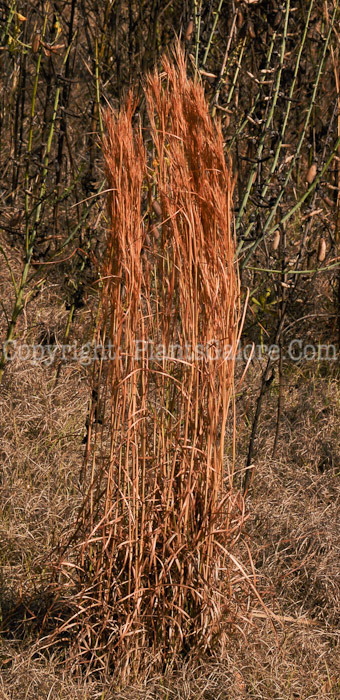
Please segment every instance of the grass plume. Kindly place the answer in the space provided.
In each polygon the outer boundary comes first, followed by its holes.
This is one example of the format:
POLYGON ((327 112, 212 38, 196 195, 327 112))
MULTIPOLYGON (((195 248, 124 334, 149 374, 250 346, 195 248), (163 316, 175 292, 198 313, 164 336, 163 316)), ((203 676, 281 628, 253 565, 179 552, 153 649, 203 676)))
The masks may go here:
POLYGON ((188 654, 211 649, 217 639, 223 640, 233 615, 232 566, 230 555, 239 536, 243 515, 238 493, 233 489, 233 468, 225 469, 225 439, 228 414, 233 391, 234 359, 239 333, 239 282, 234 260, 235 246, 231 229, 232 179, 224 154, 222 132, 211 120, 201 83, 188 79, 183 55, 178 48, 174 60, 164 59, 164 73, 149 75, 145 87, 148 118, 148 139, 143 139, 141 126, 133 126, 135 105, 131 94, 118 116, 109 110, 105 116, 106 133, 104 151, 109 193, 108 207, 110 223, 104 264, 98 344, 111 344, 111 361, 99 360, 95 369, 98 399, 106 409, 106 417, 88 437, 87 459, 90 466, 90 487, 83 504, 74 537, 76 568, 71 570, 70 585, 77 588, 75 615, 58 630, 73 632, 75 660, 86 660, 89 668, 114 668, 116 677, 143 672, 148 664, 161 669, 188 654), (155 219, 155 200, 160 215, 155 219))

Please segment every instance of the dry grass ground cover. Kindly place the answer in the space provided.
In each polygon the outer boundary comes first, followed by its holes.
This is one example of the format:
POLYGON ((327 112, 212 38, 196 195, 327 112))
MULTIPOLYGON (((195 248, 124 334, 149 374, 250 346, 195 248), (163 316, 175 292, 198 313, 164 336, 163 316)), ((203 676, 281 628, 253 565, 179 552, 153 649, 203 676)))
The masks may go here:
MULTIPOLYGON (((1 594, 3 619, 21 591, 25 604, 5 627, 1 639, 1 668, 0 697, 6 700, 33 700, 44 697, 57 700, 95 698, 124 700, 147 699, 203 700, 250 698, 261 700, 324 699, 337 700, 340 692, 339 634, 340 586, 339 549, 339 483, 340 463, 338 450, 339 414, 338 363, 289 363, 285 366, 284 405, 277 453, 274 461, 271 456, 274 434, 278 384, 276 379, 267 394, 256 439, 255 474, 247 500, 248 519, 244 528, 253 559, 258 589, 276 618, 264 619, 261 608, 251 600, 239 633, 233 636, 223 654, 187 664, 184 660, 179 671, 164 676, 153 674, 142 683, 135 677, 123 688, 117 690, 114 678, 107 673, 94 682, 71 674, 60 651, 41 652, 37 643, 35 616, 40 619, 46 608, 44 593, 51 571, 51 551, 62 534, 72 529, 83 496, 79 476, 85 448, 83 443, 90 385, 89 369, 78 363, 64 363, 56 386, 56 364, 34 366, 14 361, 6 369, 1 392, 1 454, 3 471, 1 486, 1 594), (27 619, 33 618, 33 625, 22 626, 23 610, 27 619)), ((62 289, 53 285, 29 308, 28 324, 20 327, 20 341, 30 343, 38 339, 43 329, 58 333, 58 323, 65 315, 62 289)), ((237 468, 242 469, 249 435, 249 424, 258 391, 259 364, 253 363, 237 399, 238 421, 237 468)), ((320 291, 327 300, 329 288, 307 282, 306 291, 315 301, 309 310, 312 314, 320 304, 320 291)), ((73 327, 71 340, 82 344, 88 309, 73 327)), ((309 319, 300 334, 310 338, 330 334, 326 326, 315 331, 309 319)), ((248 554, 239 552, 241 560, 247 561, 248 554)))
MULTIPOLYGON (((1 636, 1 695, 4 699, 69 698, 117 698, 127 700, 138 698, 173 698, 180 700, 245 697, 267 700, 285 698, 339 698, 339 480, 340 464, 338 447, 339 407, 338 362, 286 363, 284 381, 284 405, 278 449, 274 461, 271 456, 277 404, 278 382, 274 380, 266 397, 256 440, 255 473, 247 501, 248 518, 245 528, 254 563, 257 586, 267 605, 279 617, 271 621, 258 616, 260 608, 251 600, 247 620, 240 624, 246 636, 234 635, 222 656, 189 664, 183 662, 181 671, 166 677, 154 675, 141 685, 136 677, 125 689, 117 690, 113 678, 108 675, 95 682, 72 677, 58 651, 47 654, 39 652, 34 624, 24 631, 22 607, 1 636)), ((91 381, 88 368, 76 362, 64 362, 56 386, 56 366, 32 365, 15 360, 9 364, 4 376, 1 394, 1 560, 2 568, 1 587, 2 615, 4 619, 20 591, 24 594, 26 619, 41 615, 47 606, 43 594, 51 572, 51 552, 61 535, 72 528, 83 495, 79 477, 85 449, 83 442, 91 381)), ((21 343, 41 342, 41 333, 53 333, 58 337, 67 312, 63 304, 63 290, 55 281, 29 308, 17 334, 21 343)), ((250 421, 257 396, 261 364, 252 364, 237 399, 238 429, 236 469, 242 469, 247 448, 250 421)), ((324 303, 322 311, 326 315, 330 288, 308 280, 300 292, 308 294, 311 315, 324 303)), ((309 318, 300 326, 300 337, 322 341, 333 338, 334 325, 331 318, 316 329, 309 318)), ((82 344, 85 333, 89 338, 93 314, 87 308, 77 316, 70 340, 82 344)), ((6 284, 6 272, 2 270, 2 285, 6 284)))
MULTIPOLYGON (((290 377, 294 387, 287 386, 287 400, 293 391, 291 410, 295 410, 294 423, 290 423, 288 410, 280 440, 277 458, 273 462, 268 446, 273 437, 273 413, 275 394, 270 397, 259 435, 257 469, 248 500, 250 515, 246 527, 253 556, 258 586, 268 605, 282 619, 274 621, 275 633, 270 621, 254 616, 242 626, 246 636, 235 637, 222 657, 183 665, 181 672, 164 678, 154 676, 140 685, 137 679, 120 691, 114 688, 114 679, 107 677, 96 683, 74 678, 64 667, 58 651, 48 656, 39 652, 32 632, 26 635, 17 620, 1 639, 1 697, 6 699, 49 697, 56 700, 100 697, 123 700, 155 698, 183 700, 250 697, 263 700, 301 698, 338 698, 339 694, 339 464, 334 437, 339 428, 337 375, 318 379, 314 389, 312 380, 297 371, 290 377), (318 453, 322 439, 330 442, 334 459, 320 472, 318 453), (316 423, 315 414, 328 417, 316 423)), ((16 365, 10 372, 1 395, 2 512, 1 519, 2 604, 5 617, 6 602, 12 602, 21 586, 27 601, 34 601, 36 608, 27 607, 27 617, 38 612, 37 596, 43 589, 50 566, 49 558, 51 546, 60 533, 72 525, 80 502, 79 465, 84 449, 82 442, 88 395, 80 368, 65 368, 58 391, 53 393, 49 387, 54 382, 55 368, 29 368, 16 365)), ((239 425, 245 436, 246 430, 240 418, 239 425)))

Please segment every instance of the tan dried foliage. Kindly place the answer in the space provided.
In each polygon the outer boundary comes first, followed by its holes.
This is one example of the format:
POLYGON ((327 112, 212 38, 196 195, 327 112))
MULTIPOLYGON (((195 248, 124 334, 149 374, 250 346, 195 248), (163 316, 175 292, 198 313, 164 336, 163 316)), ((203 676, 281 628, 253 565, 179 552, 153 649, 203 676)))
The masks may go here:
POLYGON ((313 163, 310 167, 308 171, 306 177, 306 181, 308 185, 312 184, 316 176, 317 172, 317 167, 316 163, 313 163))
POLYGON ((318 251, 318 260, 319 262, 323 262, 325 260, 327 251, 326 241, 325 238, 321 237, 319 242, 318 251))
POLYGON ((279 229, 277 229, 274 234, 274 236, 272 244, 272 250, 275 251, 278 249, 280 242, 281 235, 279 229))

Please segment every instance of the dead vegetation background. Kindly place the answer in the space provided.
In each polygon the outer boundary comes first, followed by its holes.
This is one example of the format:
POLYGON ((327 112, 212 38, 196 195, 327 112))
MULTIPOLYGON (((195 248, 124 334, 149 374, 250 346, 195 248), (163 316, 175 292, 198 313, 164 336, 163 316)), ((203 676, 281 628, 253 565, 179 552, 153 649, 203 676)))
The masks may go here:
MULTIPOLYGON (((108 225, 104 197, 97 194, 106 187, 100 144, 102 128, 99 106, 119 107, 132 83, 141 96, 143 77, 179 33, 188 55, 188 73, 194 77, 197 66, 212 113, 221 117, 226 155, 231 154, 237 180, 234 192, 235 222, 242 286, 251 292, 242 342, 278 343, 286 350, 285 361, 255 359, 237 396, 237 480, 249 472, 245 540, 252 552, 257 588, 278 619, 264 620, 252 600, 240 634, 233 636, 222 658, 186 664, 174 675, 149 678, 141 687, 137 679, 118 692, 108 674, 94 681, 72 677, 59 653, 44 654, 35 646, 35 628, 40 626, 48 603, 41 594, 50 576, 51 552, 74 521, 83 497, 81 469, 88 430, 88 405, 92 395, 91 367, 78 361, 29 364, 18 359, 5 363, 1 386, 1 609, 4 622, 1 643, 1 693, 3 698, 135 698, 305 698, 339 697, 339 448, 338 360, 292 360, 286 352, 294 337, 313 344, 339 341, 339 278, 337 265, 339 214, 339 82, 338 3, 330 0, 307 2, 128 2, 73 2, 29 3, 12 1, 1 5, 1 225, 1 339, 46 346, 65 342, 82 344, 93 340, 98 308, 98 271, 108 225), (26 603, 12 612, 18 597, 26 603)), ((146 124, 146 103, 141 97, 135 120, 146 124)), ((239 362, 237 370, 241 376, 245 363, 239 362)))

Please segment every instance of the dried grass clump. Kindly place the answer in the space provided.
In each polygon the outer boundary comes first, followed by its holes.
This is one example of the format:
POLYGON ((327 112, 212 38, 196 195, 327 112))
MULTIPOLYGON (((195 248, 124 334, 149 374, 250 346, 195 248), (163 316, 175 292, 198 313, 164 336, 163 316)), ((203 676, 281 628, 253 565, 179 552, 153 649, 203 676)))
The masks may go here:
POLYGON ((148 140, 144 142, 141 129, 133 126, 135 104, 131 95, 119 116, 107 111, 104 151, 109 189, 110 230, 108 235, 97 342, 112 349, 109 363, 100 357, 95 368, 96 402, 109 407, 109 416, 88 433, 87 463, 91 466, 90 484, 72 541, 76 548, 61 567, 68 580, 73 597, 74 616, 59 626, 59 632, 72 639, 75 662, 85 661, 88 668, 114 669, 116 679, 175 664, 185 655, 213 648, 216 638, 224 642, 234 618, 232 553, 240 533, 243 515, 242 502, 233 487, 233 466, 225 473, 225 430, 233 390, 234 358, 239 332, 239 283, 234 261, 235 246, 231 230, 232 180, 225 161, 221 130, 211 122, 201 84, 187 79, 185 60, 178 49, 174 63, 165 58, 163 75, 148 76, 145 92, 149 122, 148 140), (74 556, 76 567, 66 566, 74 556), (159 202, 157 218, 154 202, 159 202))

